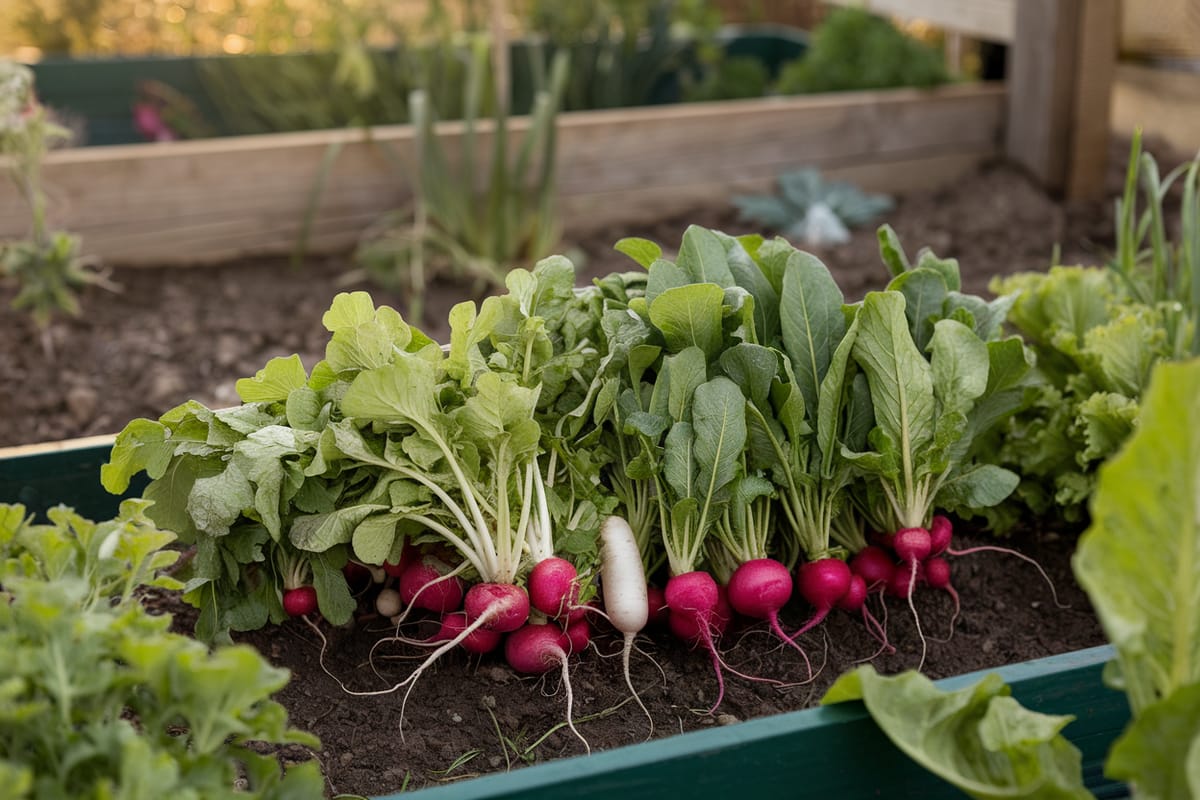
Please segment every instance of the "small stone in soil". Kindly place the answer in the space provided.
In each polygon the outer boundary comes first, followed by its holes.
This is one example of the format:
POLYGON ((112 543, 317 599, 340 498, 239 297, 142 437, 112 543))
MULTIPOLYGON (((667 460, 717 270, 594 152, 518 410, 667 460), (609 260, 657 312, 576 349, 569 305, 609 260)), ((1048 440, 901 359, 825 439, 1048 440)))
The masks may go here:
POLYGON ((738 723, 741 720, 735 715, 726 713, 722 713, 716 717, 717 724, 724 726, 738 723))

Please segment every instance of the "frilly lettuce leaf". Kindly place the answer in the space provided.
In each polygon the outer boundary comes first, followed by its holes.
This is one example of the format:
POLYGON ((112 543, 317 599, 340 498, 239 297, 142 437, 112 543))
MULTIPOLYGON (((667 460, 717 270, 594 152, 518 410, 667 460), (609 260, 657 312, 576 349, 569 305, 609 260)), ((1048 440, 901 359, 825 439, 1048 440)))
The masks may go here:
POLYGON ((880 676, 871 665, 865 665, 840 677, 823 698, 822 705, 860 699, 879 726, 896 746, 924 768, 976 799, 1025 798, 1031 800, 1083 800, 1091 797, 1082 784, 1081 754, 1060 732, 1074 717, 1046 715, 1027 710, 1010 696, 1010 690, 996 674, 989 675, 976 684, 957 691, 943 692, 921 674, 911 671, 892 677, 880 676))
POLYGON ((1144 400, 1139 428, 1120 453, 1100 468, 1097 489, 1091 508, 1093 523, 1081 538, 1073 563, 1077 578, 1089 594, 1110 641, 1114 644, 1135 714, 1184 686, 1200 682, 1200 484, 1200 361, 1159 365, 1144 400))

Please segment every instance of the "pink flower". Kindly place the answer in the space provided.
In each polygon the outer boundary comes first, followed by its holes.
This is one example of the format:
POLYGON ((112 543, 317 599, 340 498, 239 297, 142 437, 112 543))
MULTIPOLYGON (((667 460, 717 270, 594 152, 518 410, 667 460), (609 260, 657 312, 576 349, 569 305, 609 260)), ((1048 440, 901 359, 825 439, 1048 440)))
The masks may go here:
POLYGON ((175 131, 165 122, 158 109, 153 104, 142 102, 133 104, 133 120, 135 129, 145 138, 152 141, 173 141, 179 138, 175 131))

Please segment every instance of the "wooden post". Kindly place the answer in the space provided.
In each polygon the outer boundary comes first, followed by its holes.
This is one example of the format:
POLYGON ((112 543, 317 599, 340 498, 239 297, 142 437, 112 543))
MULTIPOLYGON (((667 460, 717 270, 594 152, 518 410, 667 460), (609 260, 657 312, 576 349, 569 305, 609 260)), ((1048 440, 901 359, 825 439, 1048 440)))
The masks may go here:
POLYGON ((1117 0, 1017 0, 1016 33, 1011 50, 1007 147, 1009 157, 1029 170, 1045 187, 1072 200, 1096 199, 1103 194, 1109 135, 1109 116, 1117 50, 1117 0))

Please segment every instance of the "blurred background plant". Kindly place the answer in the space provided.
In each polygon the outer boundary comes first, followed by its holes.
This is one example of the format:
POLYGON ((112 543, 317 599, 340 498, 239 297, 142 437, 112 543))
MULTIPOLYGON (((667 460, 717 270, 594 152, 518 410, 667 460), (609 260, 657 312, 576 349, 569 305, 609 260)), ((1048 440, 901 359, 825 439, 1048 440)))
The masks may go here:
POLYGON ((777 180, 778 193, 769 195, 743 195, 732 198, 743 219, 779 232, 786 238, 802 241, 810 247, 843 243, 849 240, 849 228, 867 223, 895 207, 892 199, 885 195, 869 195, 850 183, 839 181, 826 181, 816 168, 805 168, 781 174, 777 180))
MULTIPOLYGON (((365 231, 354 257, 361 271, 381 284, 407 289, 409 299, 408 318, 422 320, 425 285, 443 270, 475 282, 478 289, 500 286, 511 267, 531 264, 551 254, 561 235, 555 182, 556 122, 568 76, 568 56, 556 52, 548 75, 537 74, 538 90, 519 146, 513 146, 506 77, 510 71, 487 38, 479 37, 473 42, 466 76, 461 129, 449 135, 437 126, 437 116, 428 90, 414 90, 409 101, 416 136, 411 180, 413 204, 390 213, 365 231), (491 136, 490 164, 476 163, 476 142, 483 135, 491 136)), ((534 64, 540 63, 540 56, 531 50, 534 64)))
POLYGON ((99 283, 112 288, 90 260, 79 256, 79 238, 65 232, 51 230, 47 221, 47 199, 42 183, 42 160, 52 146, 69 138, 67 130, 53 122, 36 97, 32 72, 28 68, 7 59, 0 59, 0 156, 5 157, 10 178, 29 209, 31 224, 29 238, 0 243, 0 278, 17 283, 17 291, 12 308, 29 312, 43 333, 43 346, 49 355, 52 351, 48 330, 49 321, 57 311, 76 315, 79 309, 76 291, 88 284, 99 283))
MULTIPOLYGON (((567 3, 556 0, 527 0, 523 14, 530 35, 545 41, 549 57, 561 49, 569 52, 572 69, 563 100, 563 110, 623 107, 678 100, 678 71, 694 71, 705 59, 714 60, 720 52, 714 41, 722 20, 720 10, 706 0, 579 0, 567 3)), ((514 101, 519 108, 524 98, 517 96, 514 101)), ((513 88, 523 86, 523 81, 516 80, 513 88)))
POLYGON ((855 7, 840 7, 832 11, 813 33, 809 49, 805 56, 784 68, 775 89, 780 94, 792 94, 889 88, 905 86, 930 87, 951 81, 942 53, 929 43, 908 35, 887 19, 855 7))

